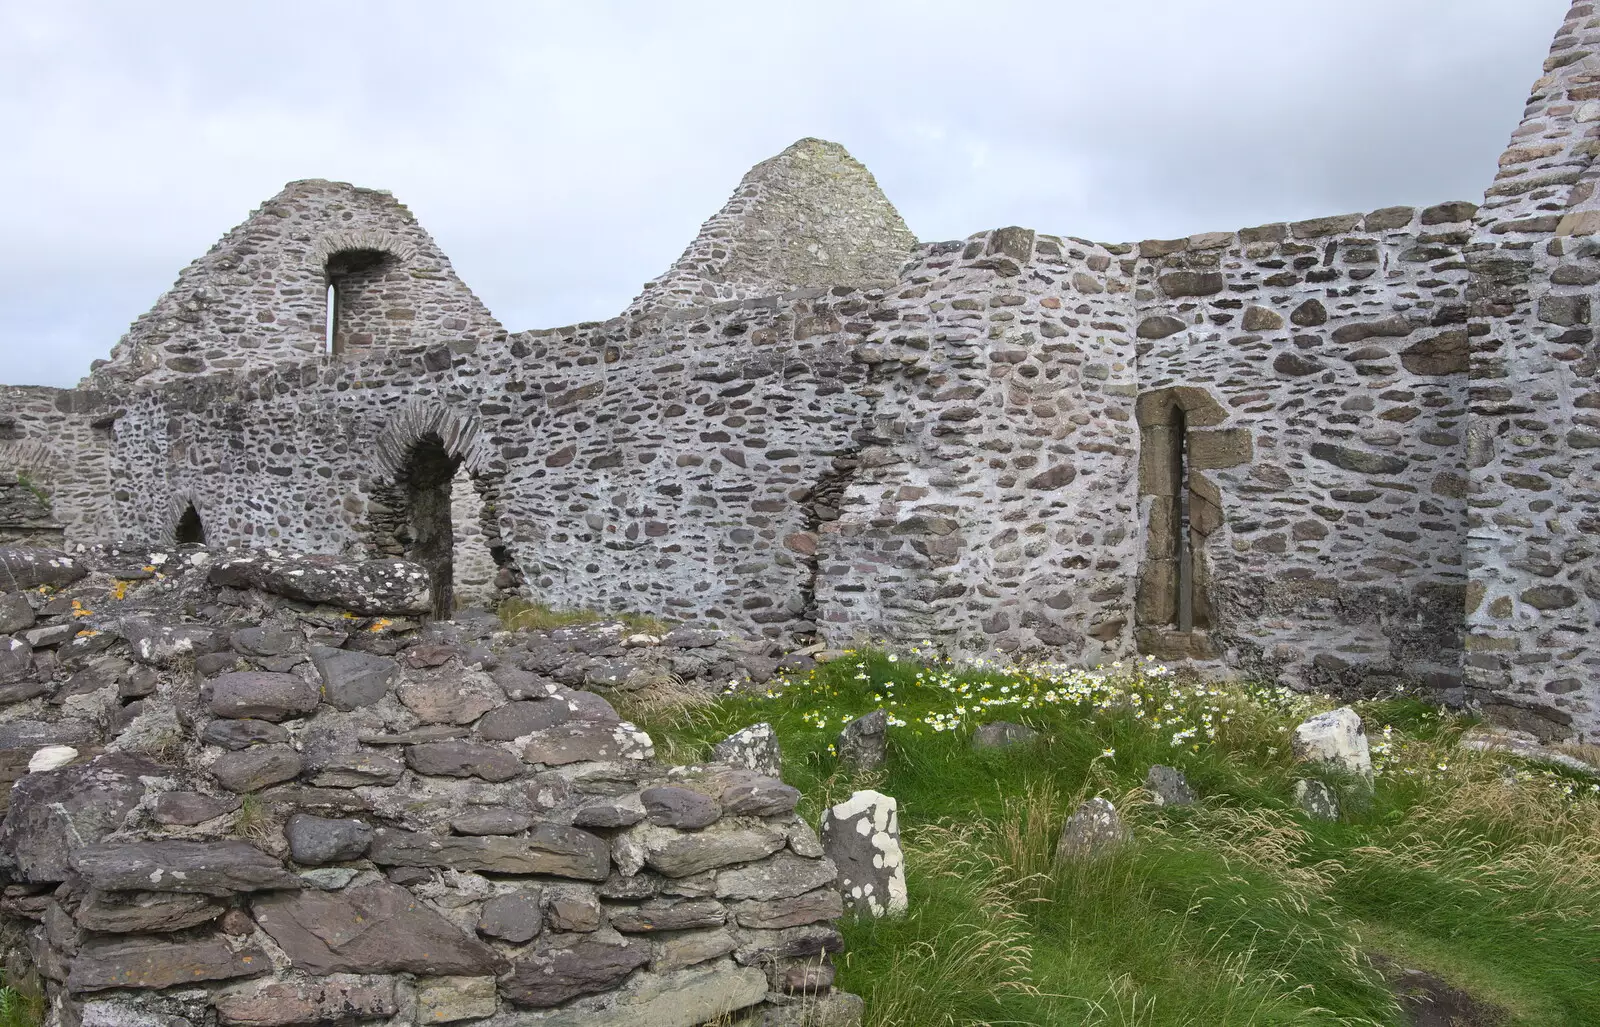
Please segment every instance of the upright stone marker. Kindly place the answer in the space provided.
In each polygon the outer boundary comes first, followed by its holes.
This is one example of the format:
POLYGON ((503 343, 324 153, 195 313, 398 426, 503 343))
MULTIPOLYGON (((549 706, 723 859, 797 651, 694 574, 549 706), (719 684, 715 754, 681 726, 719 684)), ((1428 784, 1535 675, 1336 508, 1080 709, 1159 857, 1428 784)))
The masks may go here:
POLYGON ((854 792, 849 799, 824 811, 821 823, 823 849, 838 867, 838 883, 847 908, 859 914, 877 917, 902 914, 908 909, 903 852, 900 844, 896 799, 874 791, 854 792))

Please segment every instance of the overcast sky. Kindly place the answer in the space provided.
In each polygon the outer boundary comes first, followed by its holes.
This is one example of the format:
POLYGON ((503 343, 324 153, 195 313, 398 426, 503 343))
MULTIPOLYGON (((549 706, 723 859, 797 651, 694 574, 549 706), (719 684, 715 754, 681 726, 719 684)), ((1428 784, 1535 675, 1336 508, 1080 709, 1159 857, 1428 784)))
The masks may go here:
POLYGON ((919 2, 600 2, 161 2, 0 0, 0 383, 72 385, 172 283, 180 269, 291 179, 321 177, 390 189, 411 208, 487 305, 511 331, 607 318, 621 311, 643 282, 669 266, 750 166, 808 134, 840 142, 869 167, 920 240, 939 241, 1010 223, 1111 242, 1165 237, 1386 206, 1481 198, 1569 0, 1079 0, 919 2))

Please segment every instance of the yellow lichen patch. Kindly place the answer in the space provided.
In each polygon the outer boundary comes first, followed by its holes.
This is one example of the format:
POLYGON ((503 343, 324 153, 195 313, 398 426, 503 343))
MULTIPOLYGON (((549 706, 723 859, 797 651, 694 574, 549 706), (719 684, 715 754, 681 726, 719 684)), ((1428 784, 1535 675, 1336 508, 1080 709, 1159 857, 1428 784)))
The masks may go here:
POLYGON ((93 611, 83 606, 80 600, 72 600, 71 605, 72 609, 71 614, 74 618, 79 618, 92 615, 93 611))
POLYGON ((391 625, 393 622, 385 618, 377 618, 371 625, 368 630, 374 633, 380 632, 385 628, 391 625))

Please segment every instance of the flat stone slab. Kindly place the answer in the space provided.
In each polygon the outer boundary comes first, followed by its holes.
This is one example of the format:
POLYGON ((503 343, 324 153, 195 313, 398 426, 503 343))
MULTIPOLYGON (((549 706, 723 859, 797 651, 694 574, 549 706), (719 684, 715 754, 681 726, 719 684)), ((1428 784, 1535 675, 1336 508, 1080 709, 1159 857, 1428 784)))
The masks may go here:
POLYGON ((87 575, 88 570, 67 554, 51 549, 17 546, 0 546, 0 592, 25 592, 44 586, 59 588, 76 582, 87 575))
POLYGON ((159 989, 200 982, 258 975, 272 971, 271 961, 260 949, 248 945, 234 949, 218 936, 205 939, 179 942, 156 938, 142 938, 86 941, 72 960, 67 985, 69 992, 78 993, 110 989, 159 989))
POLYGON ((573 720, 532 734, 523 749, 523 758, 529 762, 557 766, 586 761, 645 760, 653 756, 653 745, 648 735, 627 722, 610 723, 588 720, 573 720))
POLYGON ((326 604, 367 616, 404 616, 429 614, 433 608, 427 569, 417 564, 396 560, 352 562, 326 556, 265 551, 221 560, 211 567, 208 578, 212 583, 240 589, 253 589, 309 603, 326 604))
POLYGON ((109 933, 170 932, 196 926, 223 915, 227 908, 203 895, 184 893, 91 891, 80 904, 74 915, 76 922, 86 930, 109 933))
POLYGON ((270 895, 254 899, 251 909, 258 924, 284 950, 296 967, 313 974, 360 973, 492 974, 504 969, 504 962, 494 950, 421 903, 406 889, 386 881, 336 892, 308 890, 270 895))
POLYGON ((183 892, 220 896, 270 889, 299 889, 300 879, 286 871, 278 860, 250 844, 239 841, 205 842, 172 840, 153 842, 119 842, 87 846, 71 853, 70 864, 92 887, 104 890, 183 892))
POLYGON ((209 682, 209 707, 215 716, 233 719, 255 719, 274 722, 311 713, 320 701, 319 691, 315 686, 292 674, 257 671, 223 673, 209 682))
POLYGON ((610 860, 607 844, 599 838, 579 829, 553 824, 534 825, 527 837, 475 837, 439 836, 387 829, 376 830, 368 855, 372 861, 382 866, 445 867, 466 871, 512 874, 539 874, 601 882, 609 876, 610 860))
POLYGON ((266 981, 230 986, 212 996, 211 1003, 216 1009, 220 1023, 237 1027, 288 1027, 305 1024, 329 1024, 393 1016, 397 1009, 394 977, 384 976, 336 974, 306 981, 266 981))
POLYGON ((376 703, 386 695, 399 667, 392 659, 365 653, 314 645, 310 651, 311 659, 321 678, 323 693, 329 704, 342 711, 350 711, 376 703))
POLYGON ((584 937, 568 947, 550 949, 525 956, 514 963, 511 975, 502 982, 501 990, 509 1002, 525 1008, 545 1008, 559 1004, 580 995, 609 990, 652 959, 650 945, 641 941, 621 940, 621 944, 609 944, 600 939, 584 937))
POLYGON ((0 849, 15 860, 17 874, 23 881, 42 882, 66 880, 74 852, 87 843, 91 845, 122 827, 127 816, 142 800, 146 787, 142 778, 164 778, 170 770, 131 756, 109 753, 88 763, 26 774, 11 787, 9 812, 0 828, 0 849))

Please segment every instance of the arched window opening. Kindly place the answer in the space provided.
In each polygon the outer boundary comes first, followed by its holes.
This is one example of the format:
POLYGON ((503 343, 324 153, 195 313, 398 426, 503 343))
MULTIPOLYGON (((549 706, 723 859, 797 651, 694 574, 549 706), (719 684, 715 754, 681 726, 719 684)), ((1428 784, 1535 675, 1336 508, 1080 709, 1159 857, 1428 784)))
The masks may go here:
POLYGON ((383 326, 385 315, 383 308, 381 284, 393 266, 394 261, 388 253, 377 249, 347 249, 329 256, 325 269, 327 287, 324 350, 328 355, 337 355, 353 348, 373 345, 383 326))
POLYGON ((190 503, 186 508, 178 520, 175 530, 175 541, 179 544, 195 544, 202 545, 206 544, 206 534, 203 523, 194 505, 190 503))
POLYGON ((454 532, 452 512, 452 481, 460 464, 460 458, 450 456, 438 434, 426 434, 414 444, 405 464, 400 483, 405 505, 405 515, 400 526, 400 537, 405 557, 427 568, 433 599, 433 617, 448 620, 454 612, 454 532))

